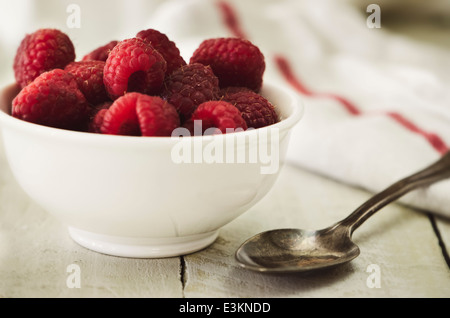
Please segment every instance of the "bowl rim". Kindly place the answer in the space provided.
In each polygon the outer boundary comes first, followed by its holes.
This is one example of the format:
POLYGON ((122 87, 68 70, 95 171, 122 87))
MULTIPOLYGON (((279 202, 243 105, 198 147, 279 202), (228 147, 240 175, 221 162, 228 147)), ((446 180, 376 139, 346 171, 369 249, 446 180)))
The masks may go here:
MULTIPOLYGON (((236 135, 236 133, 219 134, 215 135, 189 136, 182 137, 164 136, 151 137, 133 136, 118 135, 98 134, 89 132, 77 131, 47 126, 33 123, 18 119, 3 110, 3 106, 0 104, 0 131, 4 130, 3 125, 7 125, 16 129, 35 135, 44 135, 61 138, 76 139, 93 142, 98 141, 109 143, 109 142, 118 143, 122 142, 132 144, 165 143, 173 141, 179 141, 179 138, 191 138, 191 140, 196 140, 209 141, 220 138, 230 138, 236 135)), ((240 136, 251 136, 265 130, 276 128, 280 131, 284 131, 289 130, 300 121, 304 114, 304 106, 302 101, 299 96, 287 88, 269 81, 264 81, 262 90, 267 89, 280 91, 285 95, 289 97, 289 105, 283 105, 284 112, 288 114, 283 118, 283 113, 278 115, 282 117, 280 121, 271 125, 255 129, 250 129, 239 132, 240 136)), ((0 94, 0 102, 4 102, 6 91, 15 89, 20 90, 16 83, 14 83, 1 87, 0 94)))

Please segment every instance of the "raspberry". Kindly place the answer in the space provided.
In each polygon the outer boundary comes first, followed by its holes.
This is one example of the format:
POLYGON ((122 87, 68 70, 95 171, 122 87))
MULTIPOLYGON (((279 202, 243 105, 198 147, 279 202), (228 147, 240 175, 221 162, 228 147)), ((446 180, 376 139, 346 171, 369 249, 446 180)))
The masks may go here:
MULTIPOLYGON (((231 129, 235 130, 239 128, 246 130, 247 126, 245 121, 242 117, 240 111, 230 103, 223 101, 209 101, 199 105, 188 122, 193 121, 195 127, 200 121, 203 134, 206 130, 210 131, 211 128, 217 128, 212 134, 223 133, 227 133, 227 129, 231 129)), ((193 129, 189 123, 184 126, 191 130, 193 129)))
POLYGON ((56 69, 41 74, 31 83, 20 91, 13 101, 12 106, 12 116, 29 122, 59 128, 75 130, 82 130, 88 119, 90 108, 83 94, 78 88, 76 79, 72 74, 60 69, 56 69))
POLYGON ((248 91, 236 89, 232 89, 223 96, 223 100, 233 104, 241 113, 248 127, 257 128, 263 127, 274 124, 278 121, 278 116, 273 105, 264 97, 252 91, 248 91))
POLYGON ((164 90, 162 94, 178 111, 182 122, 189 118, 195 110, 197 106, 204 102, 218 98, 219 87, 218 84, 218 78, 215 76, 210 67, 199 63, 195 63, 180 67, 169 76, 166 79, 164 83, 164 90))
POLYGON ((113 103, 109 101, 98 105, 93 109, 92 114, 90 118, 88 129, 87 131, 89 132, 96 133, 101 133, 101 126, 103 122, 103 117, 107 110, 112 104, 113 103))
POLYGON ((82 61, 69 63, 65 68, 66 71, 72 74, 76 77, 78 85, 80 89, 90 104, 95 105, 102 103, 108 100, 109 98, 104 85, 103 80, 103 73, 105 62, 94 60, 89 61, 82 61))
POLYGON ((16 82, 23 88, 30 83, 42 73, 58 68, 63 68, 69 63, 75 60, 75 52, 73 44, 68 36, 64 33, 55 29, 40 29, 31 34, 27 34, 21 42, 17 50, 14 60, 13 66, 16 82))
POLYGON ((107 134, 141 136, 170 136, 173 130, 180 125, 178 114, 174 106, 157 96, 151 96, 139 93, 134 92, 126 94, 115 101, 103 115, 103 120, 100 129, 102 133, 107 134))
POLYGON ((106 62, 104 70, 104 81, 107 92, 113 100, 123 95, 127 92, 139 92, 144 94, 153 95, 159 94, 165 75, 167 64, 161 54, 153 48, 150 44, 139 38, 131 38, 119 42, 111 51, 106 62))
POLYGON ((229 86, 231 87, 227 87, 220 89, 219 96, 223 98, 224 97, 230 94, 232 94, 240 92, 247 92, 252 91, 252 90, 246 87, 236 86, 229 86))
POLYGON ((262 86, 263 76, 265 69, 265 62, 264 57, 259 48, 254 45, 249 41, 241 38, 216 38, 203 41, 200 45, 194 52, 189 63, 201 63, 205 65, 210 65, 214 73, 219 79, 219 84, 221 88, 229 86, 244 86, 258 92, 262 86))
POLYGON ((194 122, 191 117, 183 123, 181 127, 184 128, 186 128, 189 132, 191 136, 194 136, 196 133, 196 131, 194 131, 194 122))
POLYGON ((156 30, 152 29, 148 29, 140 31, 140 32, 135 36, 149 42, 163 57, 167 63, 167 74, 171 74, 173 71, 186 64, 185 60, 181 57, 180 52, 175 43, 169 39, 166 35, 156 30))
POLYGON ((101 46, 87 54, 82 58, 82 61, 95 60, 104 61, 104 63, 107 59, 111 50, 117 45, 118 41, 111 41, 105 45, 101 46))

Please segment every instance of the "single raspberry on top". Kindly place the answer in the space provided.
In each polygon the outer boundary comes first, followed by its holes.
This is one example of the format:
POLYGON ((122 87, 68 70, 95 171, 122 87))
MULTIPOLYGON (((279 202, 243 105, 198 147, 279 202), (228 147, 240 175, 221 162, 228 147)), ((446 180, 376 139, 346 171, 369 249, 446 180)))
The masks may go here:
POLYGON ((41 74, 31 83, 21 90, 12 103, 12 116, 30 122, 42 125, 59 128, 74 130, 80 130, 84 129, 89 117, 90 107, 83 94, 79 89, 75 76, 61 69, 56 69, 41 74))
POLYGON ((119 42, 112 50, 107 58, 104 70, 104 83, 108 93, 113 100, 123 95, 127 92, 138 92, 150 95, 156 95, 160 93, 167 68, 167 64, 162 55, 147 42, 139 38, 131 38, 119 42))
POLYGON ((173 130, 179 127, 180 123, 177 111, 171 104, 157 96, 151 96, 139 93, 133 92, 124 95, 115 100, 111 106, 96 119, 102 121, 100 129, 103 134, 125 135, 138 136, 170 136, 173 130))
POLYGON ((200 124, 202 133, 210 134, 225 133, 234 131, 238 129, 246 130, 247 126, 245 121, 242 117, 240 112, 236 107, 229 103, 224 101, 209 101, 199 105, 188 122, 184 126, 194 132, 201 129, 198 127, 200 124))
POLYGON ((266 98, 252 91, 243 89, 233 88, 226 92, 223 96, 223 100, 232 104, 240 111, 242 116, 246 122, 247 126, 253 128, 259 128, 274 124, 279 121, 275 108, 266 98))
POLYGON ((103 82, 103 73, 105 62, 97 60, 93 60, 89 61, 81 61, 69 63, 64 69, 76 77, 79 87, 90 104, 95 105, 108 101, 109 97, 106 91, 105 86, 103 82))
POLYGON ((140 32, 135 36, 149 42, 163 57, 167 63, 167 74, 171 74, 175 70, 184 65, 186 65, 185 61, 180 54, 180 52, 175 43, 169 39, 166 35, 154 29, 148 29, 140 31, 140 32))
POLYGON ((189 63, 201 63, 205 65, 210 65, 214 73, 219 79, 219 84, 221 88, 231 86, 242 86, 247 87, 257 92, 259 91, 262 85, 265 68, 265 59, 259 48, 247 40, 239 38, 216 38, 203 41, 193 54, 189 63))
POLYGON ((39 29, 33 33, 27 34, 21 42, 18 48, 14 59, 13 66, 16 81, 22 88, 30 83, 42 73, 58 68, 63 68, 69 63, 75 60, 75 50, 72 42, 66 34, 56 29, 39 29))
POLYGON ((165 79, 163 92, 162 95, 178 110, 182 122, 188 119, 199 105, 204 102, 218 98, 218 92, 219 94, 218 78, 215 76, 210 67, 199 63, 195 63, 180 67, 165 79))
POLYGON ((95 49, 89 53, 85 55, 82 59, 84 61, 93 60, 106 61, 108 57, 111 50, 117 45, 118 41, 113 40, 106 44, 102 46, 95 49))

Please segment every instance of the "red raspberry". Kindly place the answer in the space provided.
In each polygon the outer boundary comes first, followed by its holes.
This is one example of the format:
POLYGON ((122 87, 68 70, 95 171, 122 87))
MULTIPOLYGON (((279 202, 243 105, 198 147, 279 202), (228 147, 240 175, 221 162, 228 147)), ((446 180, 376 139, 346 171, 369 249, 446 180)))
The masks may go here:
POLYGON ((108 95, 106 91, 105 86, 103 82, 103 74, 105 62, 96 60, 92 60, 90 61, 82 61, 69 63, 65 68, 66 71, 72 74, 76 77, 79 87, 90 104, 95 105, 105 102, 109 99, 108 95))
POLYGON ((189 122, 193 120, 194 128, 192 128, 190 124, 185 125, 188 129, 195 129, 195 126, 201 123, 202 133, 205 133, 205 130, 212 128, 217 128, 213 134, 222 133, 227 133, 227 129, 231 129, 235 130, 239 128, 246 130, 247 126, 245 121, 242 117, 240 111, 230 103, 223 101, 209 101, 199 105, 193 114, 189 122))
POLYGON ((210 65, 214 73, 219 79, 219 84, 221 88, 229 86, 243 86, 258 92, 262 85, 264 70, 265 72, 265 62, 264 57, 259 48, 254 45, 249 41, 241 38, 217 38, 203 41, 193 54, 189 63, 201 63, 205 65, 210 65))
POLYGON ((171 74, 173 71, 186 64, 185 60, 181 57, 180 52, 175 43, 169 39, 166 35, 156 30, 152 29, 148 29, 140 31, 140 32, 135 36, 149 42, 163 57, 167 63, 167 74, 171 74))
POLYGON ((139 38, 131 38, 119 42, 111 51, 106 62, 104 70, 104 81, 107 91, 112 99, 116 99, 128 92, 138 92, 150 95, 156 95, 160 92, 165 75, 167 64, 161 54, 153 48, 150 44, 139 38))
POLYGON ((219 96, 223 98, 224 97, 230 94, 232 94, 240 92, 245 92, 252 91, 252 90, 246 87, 236 86, 229 86, 231 87, 226 87, 221 89, 219 93, 219 96))
POLYGON ((182 122, 189 118, 198 106, 202 103, 217 98, 219 93, 218 78, 215 76, 210 67, 199 63, 195 63, 193 64, 185 65, 175 71, 165 79, 164 86, 163 96, 176 108, 180 115, 182 122))
POLYGON ((180 125, 178 114, 174 106, 157 96, 151 96, 135 92, 128 93, 114 101, 114 102, 104 114, 100 132, 107 134, 141 136, 170 136, 173 130, 180 125))
POLYGON ((184 128, 185 128, 189 131, 190 135, 190 136, 194 136, 196 133, 196 131, 194 131, 194 121, 190 118, 183 123, 181 127, 184 128))
POLYGON ((117 45, 118 41, 112 41, 108 43, 107 44, 97 48, 84 56, 81 61, 95 60, 104 61, 106 61, 108 57, 111 50, 117 45))
POLYGON ((17 118, 34 123, 54 127, 75 130, 82 130, 87 122, 90 108, 84 96, 78 87, 76 79, 72 74, 60 69, 56 69, 51 71, 43 73, 39 76, 30 84, 21 90, 12 102, 12 115, 17 118))
POLYGON ((241 113, 248 127, 257 128, 263 127, 274 124, 279 121, 275 108, 266 98, 252 91, 246 91, 244 90, 240 91, 237 89, 233 89, 223 96, 223 100, 224 100, 234 105, 241 113))
POLYGON ((102 126, 104 116, 109 107, 112 105, 112 102, 106 102, 97 106, 96 106, 92 113, 92 114, 88 129, 88 132, 97 133, 101 133, 101 124, 102 126))
POLYGON ((73 44, 68 36, 64 33, 55 29, 40 29, 31 34, 27 34, 21 42, 16 53, 13 65, 14 72, 17 83, 23 88, 30 83, 42 73, 58 68, 63 68, 69 63, 75 60, 75 52, 73 44))

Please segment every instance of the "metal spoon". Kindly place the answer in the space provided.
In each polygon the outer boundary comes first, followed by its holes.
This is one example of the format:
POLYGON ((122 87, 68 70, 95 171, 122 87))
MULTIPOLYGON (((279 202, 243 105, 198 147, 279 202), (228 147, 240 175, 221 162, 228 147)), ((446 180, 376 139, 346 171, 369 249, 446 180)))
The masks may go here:
POLYGON ((254 236, 243 243, 236 251, 235 258, 241 267, 260 272, 294 272, 307 271, 324 268, 341 264, 351 261, 359 255, 360 251, 357 245, 352 242, 351 238, 354 231, 378 210, 409 192, 420 187, 426 186, 446 178, 450 177, 450 151, 435 163, 420 171, 395 183, 383 191, 375 195, 358 208, 346 218, 327 228, 319 230, 280 229, 263 232, 254 236))

